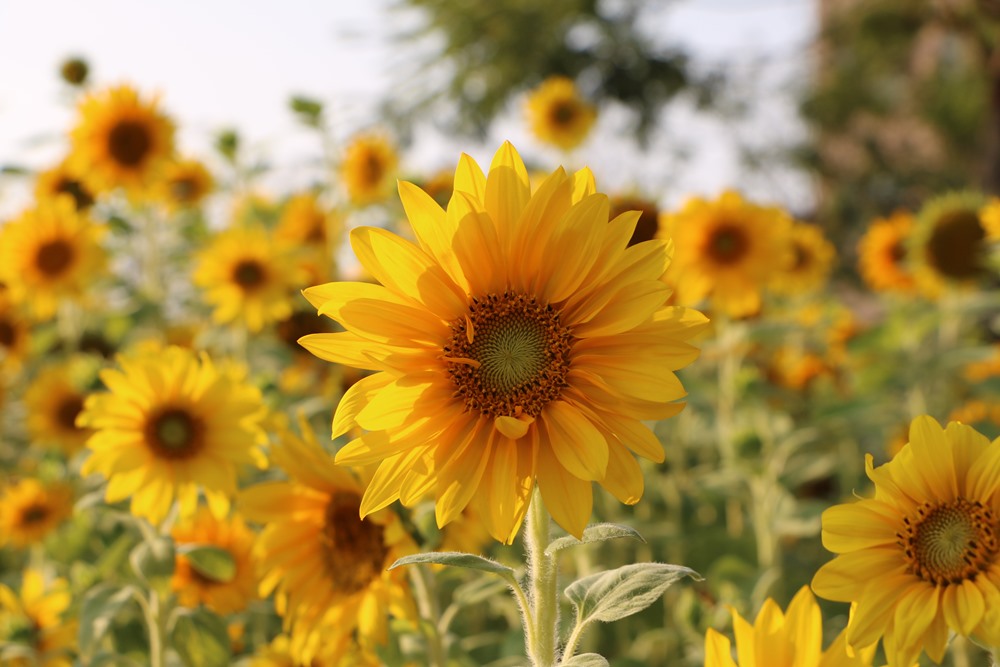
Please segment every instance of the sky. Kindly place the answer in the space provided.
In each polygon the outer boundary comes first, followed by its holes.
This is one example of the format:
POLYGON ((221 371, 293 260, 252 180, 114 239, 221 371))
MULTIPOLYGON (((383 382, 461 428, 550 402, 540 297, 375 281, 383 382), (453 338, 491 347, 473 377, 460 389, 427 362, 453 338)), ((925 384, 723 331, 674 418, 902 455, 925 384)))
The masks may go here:
MULTIPOLYGON (((391 38, 414 18, 392 9, 392 0, 331 1, 307 0, 175 0, 155 3, 149 0, 34 0, 0 3, 0 142, 0 164, 46 168, 66 151, 64 134, 74 121, 73 97, 57 76, 58 65, 68 56, 79 55, 88 59, 96 85, 130 82, 146 94, 158 94, 164 109, 177 121, 181 150, 202 158, 211 156, 211 139, 221 128, 237 128, 252 155, 268 161, 276 189, 304 187, 315 177, 320 148, 315 136, 296 122, 286 104, 292 94, 305 94, 326 103, 335 132, 340 140, 371 125, 378 100, 392 84, 394 71, 412 54, 391 38)), ((810 202, 809 179, 786 168, 751 174, 738 161, 740 144, 768 144, 803 136, 788 91, 790 82, 801 81, 808 72, 808 45, 815 28, 814 2, 807 0, 677 0, 652 28, 666 40, 686 47, 700 64, 728 63, 734 85, 752 86, 763 101, 754 117, 735 124, 708 118, 681 102, 666 109, 660 130, 642 152, 622 131, 622 120, 612 113, 602 117, 592 138, 569 157, 594 169, 601 190, 635 189, 668 205, 690 194, 712 195, 734 185, 759 198, 802 208, 810 202)), ((553 166, 564 156, 540 146, 529 136, 516 105, 495 125, 486 143, 450 137, 425 128, 402 160, 412 170, 451 168, 462 150, 485 163, 502 140, 510 138, 523 153, 553 166)), ((0 178, 0 216, 24 204, 24 183, 0 178)))

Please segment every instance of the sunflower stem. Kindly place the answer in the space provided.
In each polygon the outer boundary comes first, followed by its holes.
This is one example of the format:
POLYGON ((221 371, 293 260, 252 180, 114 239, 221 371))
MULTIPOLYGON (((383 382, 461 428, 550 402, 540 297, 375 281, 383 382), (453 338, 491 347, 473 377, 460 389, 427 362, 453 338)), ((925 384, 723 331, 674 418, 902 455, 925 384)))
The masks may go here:
POLYGON ((162 632, 159 595, 151 587, 148 599, 140 593, 134 596, 138 602, 143 614, 147 627, 149 639, 150 667, 164 667, 164 648, 162 638, 162 632))
POLYGON ((954 636, 950 645, 950 651, 954 667, 970 667, 969 654, 969 644, 963 636, 954 636))
POLYGON ((421 624, 427 643, 427 657, 429 667, 446 667, 446 652, 442 639, 441 616, 434 577, 425 567, 419 565, 410 569, 411 578, 420 613, 425 623, 421 624))
POLYGON ((525 532, 531 595, 534 619, 534 632, 528 648, 533 667, 551 667, 555 666, 556 654, 558 611, 557 588, 557 569, 554 557, 544 553, 550 541, 550 519, 542 501, 541 495, 536 486, 528 515, 527 528, 525 532))

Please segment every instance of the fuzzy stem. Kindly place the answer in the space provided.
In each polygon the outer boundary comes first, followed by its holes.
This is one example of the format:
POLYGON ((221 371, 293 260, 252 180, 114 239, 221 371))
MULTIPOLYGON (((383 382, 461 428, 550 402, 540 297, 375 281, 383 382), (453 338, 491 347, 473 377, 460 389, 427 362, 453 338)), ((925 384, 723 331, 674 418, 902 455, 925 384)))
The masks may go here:
POLYGON ((411 579, 421 616, 426 623, 422 624, 427 642, 427 658, 429 667, 446 667, 446 652, 442 640, 440 623, 441 619, 440 606, 438 602, 433 575, 428 572, 427 568, 419 565, 411 569, 411 579))
POLYGON ((554 667, 556 654, 558 612, 557 589, 557 570, 554 557, 544 554, 550 540, 550 519, 542 501, 541 494, 536 488, 529 510, 527 530, 525 532, 531 594, 534 616, 534 627, 533 640, 529 645, 529 654, 533 667, 554 667))

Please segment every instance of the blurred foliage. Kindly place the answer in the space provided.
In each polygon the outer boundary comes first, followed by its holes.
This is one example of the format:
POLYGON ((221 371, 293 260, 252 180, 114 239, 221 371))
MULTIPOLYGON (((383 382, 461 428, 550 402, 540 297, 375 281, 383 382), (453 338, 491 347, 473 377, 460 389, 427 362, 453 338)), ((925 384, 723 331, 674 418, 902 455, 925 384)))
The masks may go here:
POLYGON ((872 0, 865 2, 826 1, 817 46, 817 69, 801 102, 801 114, 813 130, 814 140, 797 155, 799 163, 817 174, 819 182, 818 216, 835 235, 855 236, 873 217, 886 215, 898 208, 914 209, 930 195, 979 183, 988 191, 1000 193, 1000 102, 994 99, 1000 80, 1000 25, 995 1, 872 0))
POLYGON ((653 13, 664 10, 665 2, 578 0, 542 3, 525 0, 501 0, 485 3, 468 0, 399 0, 397 7, 419 10, 422 20, 421 26, 403 35, 407 40, 432 44, 431 53, 405 70, 385 112, 403 128, 417 117, 433 117, 466 134, 484 135, 491 121, 504 110, 510 100, 553 74, 572 78, 592 103, 618 102, 634 113, 634 132, 641 141, 655 125, 661 107, 683 91, 692 92, 700 105, 708 105, 722 80, 719 74, 701 75, 694 72, 684 51, 658 43, 657 35, 641 28, 653 13))

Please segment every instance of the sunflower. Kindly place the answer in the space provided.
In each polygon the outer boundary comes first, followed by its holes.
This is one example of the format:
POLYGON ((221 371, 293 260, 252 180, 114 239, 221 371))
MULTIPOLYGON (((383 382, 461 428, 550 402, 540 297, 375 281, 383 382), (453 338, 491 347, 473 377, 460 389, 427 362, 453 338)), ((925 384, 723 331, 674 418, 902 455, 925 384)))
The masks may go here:
POLYGON ((991 197, 981 209, 979 213, 980 220, 986 234, 986 238, 992 241, 1000 241, 1000 198, 995 197, 991 197))
POLYGON ((975 362, 971 362, 965 366, 963 374, 968 381, 975 382, 981 382, 989 378, 1000 377, 1000 344, 993 345, 993 354, 986 358, 975 362))
POLYGON ((911 243, 917 281, 923 292, 929 296, 936 297, 948 288, 974 287, 986 276, 986 232, 978 215, 985 202, 985 197, 979 193, 969 192, 956 192, 937 197, 927 202, 918 214, 911 243))
POLYGON ((545 143, 553 145, 564 150, 570 150, 576 147, 586 139, 596 119, 596 109, 582 98, 574 82, 566 77, 554 76, 546 79, 529 94, 526 103, 526 112, 531 129, 536 138, 545 143))
POLYGON ((820 608, 808 587, 804 586, 795 595, 784 614, 776 603, 769 598, 765 601, 752 626, 736 610, 732 610, 737 659, 733 661, 730 639, 712 629, 707 630, 705 641, 705 667, 867 667, 871 664, 875 649, 875 644, 849 655, 843 632, 839 635, 826 651, 822 651, 822 620, 820 608))
POLYGON ((76 209, 81 212, 89 209, 95 201, 94 193, 85 185, 83 176, 72 168, 68 160, 65 160, 53 168, 39 173, 37 179, 35 189, 35 195, 37 199, 50 199, 62 195, 70 195, 76 209))
POLYGON ((76 211, 71 200, 65 196, 53 200, 39 201, 36 208, 25 211, 16 219, 0 228, 0 278, 7 284, 10 297, 14 302, 23 304, 39 320, 49 319, 54 315, 62 299, 80 300, 96 278, 105 271, 106 253, 100 244, 105 230, 83 214, 76 211))
MULTIPOLYGON (((13 376, 20 371, 23 361, 29 351, 30 331, 30 325, 21 315, 20 311, 15 308, 4 283, 0 283, 0 370, 5 375, 13 376)), ((4 236, 0 232, 0 240, 4 236)))
POLYGON ((689 199, 680 211, 662 216, 661 232, 674 240, 675 256, 667 275, 668 282, 676 286, 678 302, 684 304, 694 304, 709 296, 712 307, 732 317, 742 317, 756 314, 761 306, 761 291, 777 273, 778 268, 791 261, 791 249, 788 242, 791 219, 780 208, 760 206, 744 200, 736 191, 725 191, 715 202, 699 198, 689 199))
POLYGON ((330 239, 334 236, 332 228, 333 221, 331 217, 318 202, 316 195, 309 193, 294 196, 289 199, 285 206, 275 231, 275 238, 293 243, 319 246, 326 249, 330 239))
POLYGON ((6 543, 18 547, 23 548, 40 542, 57 528, 72 514, 73 504, 73 493, 71 488, 63 484, 45 484, 35 479, 25 478, 3 489, 0 495, 0 546, 6 543))
POLYGON ((643 475, 631 452, 662 462, 663 447, 641 420, 665 418, 681 411, 684 390, 672 371, 692 362, 699 350, 684 342, 705 326, 707 318, 695 311, 665 305, 670 290, 660 279, 669 262, 669 242, 655 239, 626 249, 639 213, 627 213, 608 223, 608 197, 597 193, 589 169, 570 176, 558 168, 531 196, 527 170, 509 142, 497 152, 487 178, 468 155, 460 160, 447 213, 412 183, 400 183, 400 196, 420 246, 377 228, 354 229, 350 238, 362 266, 382 284, 332 282, 303 292, 320 313, 339 321, 347 331, 303 337, 302 345, 324 360, 377 371, 352 386, 341 401, 334 419, 334 438, 358 426, 368 431, 338 451, 337 462, 354 465, 380 464, 360 506, 364 516, 400 499, 410 505, 430 491, 435 495, 438 526, 445 526, 471 502, 496 539, 510 544, 524 518, 536 478, 546 505, 562 528, 579 537, 591 514, 593 480, 626 503, 637 503, 643 492, 643 475), (566 262, 566 248, 574 248, 574 262, 566 262))
POLYGON ((169 161, 164 167, 162 180, 158 181, 159 199, 164 202, 172 209, 179 209, 192 208, 198 206, 214 187, 214 179, 202 162, 192 159, 169 161))
POLYGON ((789 295, 815 292, 825 285, 836 257, 834 246, 826 239, 818 226, 804 223, 794 223, 790 230, 789 239, 791 246, 791 260, 776 273, 770 286, 775 292, 789 295))
POLYGON ((621 196, 610 198, 610 217, 613 219, 622 214, 631 211, 639 211, 640 215, 634 232, 628 243, 629 246, 655 238, 659 227, 659 209, 654 202, 638 196, 621 196))
POLYGON ((25 646, 31 655, 27 657, 15 657, 4 661, 5 667, 71 667, 74 663, 72 656, 76 645, 77 621, 65 621, 64 616, 72 601, 72 597, 66 580, 57 578, 47 584, 41 572, 30 569, 24 572, 19 595, 7 586, 0 584, 0 645, 7 643, 25 646))
POLYGON ((157 109, 158 100, 144 101, 135 89, 125 84, 94 92, 84 97, 79 106, 79 120, 71 135, 72 142, 71 165, 82 176, 91 192, 104 193, 120 187, 135 195, 142 194, 154 185, 173 152, 174 124, 157 109))
POLYGON ((86 393, 82 380, 67 372, 67 368, 63 365, 50 367, 40 372, 27 389, 24 398, 27 411, 27 427, 33 443, 55 447, 69 456, 82 449, 91 431, 76 425, 76 418, 82 410, 86 393))
POLYGON ((167 515, 175 498, 179 501, 182 517, 195 514, 199 488, 204 491, 214 515, 221 517, 229 513, 230 499, 236 492, 236 471, 241 464, 261 463, 253 448, 263 434, 258 424, 264 415, 260 392, 230 371, 217 368, 205 353, 199 357, 185 348, 169 347, 156 354, 119 357, 120 370, 107 368, 99 375, 109 391, 88 396, 78 423, 96 430, 87 443, 90 453, 80 472, 85 475, 97 472, 110 480, 105 495, 109 503, 131 498, 131 511, 157 524, 167 515))
POLYGON ((363 134, 354 138, 348 145, 340 167, 340 174, 351 202, 360 206, 380 201, 386 197, 398 160, 396 149, 385 137, 374 134, 363 134))
POLYGON ((858 244, 859 268, 862 277, 871 289, 877 291, 909 293, 915 289, 915 278, 906 261, 908 254, 908 241, 913 232, 914 218, 910 212, 898 211, 888 217, 874 220, 858 244))
POLYGON ((199 254, 193 276, 194 284, 204 289, 204 299, 214 307, 213 318, 216 323, 230 323, 241 322, 252 332, 258 332, 271 322, 289 317, 292 312, 291 298, 294 290, 301 287, 305 281, 304 270, 295 263, 294 250, 290 245, 276 243, 264 228, 257 226, 238 226, 222 232, 199 254))
POLYGON ((847 627, 847 641, 852 647, 866 646, 881 638, 890 665, 913 665, 923 650, 937 664, 943 659, 950 630, 989 646, 1000 646, 1000 542, 997 535, 1000 506, 1000 440, 992 442, 968 426, 952 421, 945 430, 931 417, 920 416, 911 423, 908 443, 889 463, 874 469, 871 455, 866 456, 866 472, 875 485, 875 497, 829 508, 822 516, 823 546, 839 555, 818 570, 811 585, 818 596, 834 600, 857 602, 857 612, 847 627))
POLYGON ((171 531, 177 550, 174 573, 171 582, 171 587, 177 594, 180 604, 191 607, 203 604, 219 614, 230 614, 244 610, 256 596, 257 581, 251 554, 255 538, 240 516, 236 515, 221 520, 202 506, 194 516, 175 525, 171 531), (206 546, 218 548, 228 553, 236 567, 233 576, 225 579, 218 579, 198 569, 184 553, 184 546, 199 547, 206 546))
MULTIPOLYGON (((318 653, 308 662, 309 667, 380 667, 384 664, 371 649, 359 644, 351 635, 334 634, 329 637, 323 637, 318 653)), ((250 659, 248 667, 298 667, 301 663, 293 658, 291 641, 287 635, 278 635, 271 643, 261 649, 250 659)))
POLYGON ((258 540, 256 553, 263 575, 259 589, 262 597, 277 591, 277 606, 290 637, 292 656, 305 664, 321 653, 322 645, 356 633, 364 647, 387 642, 387 613, 411 619, 414 612, 402 570, 386 570, 396 559, 416 549, 398 518, 388 509, 362 520, 358 517, 363 488, 350 472, 333 464, 332 459, 312 437, 306 441, 286 432, 280 445, 272 449, 272 461, 289 474, 291 480, 266 482, 242 491, 239 503, 246 517, 265 526, 258 540))

